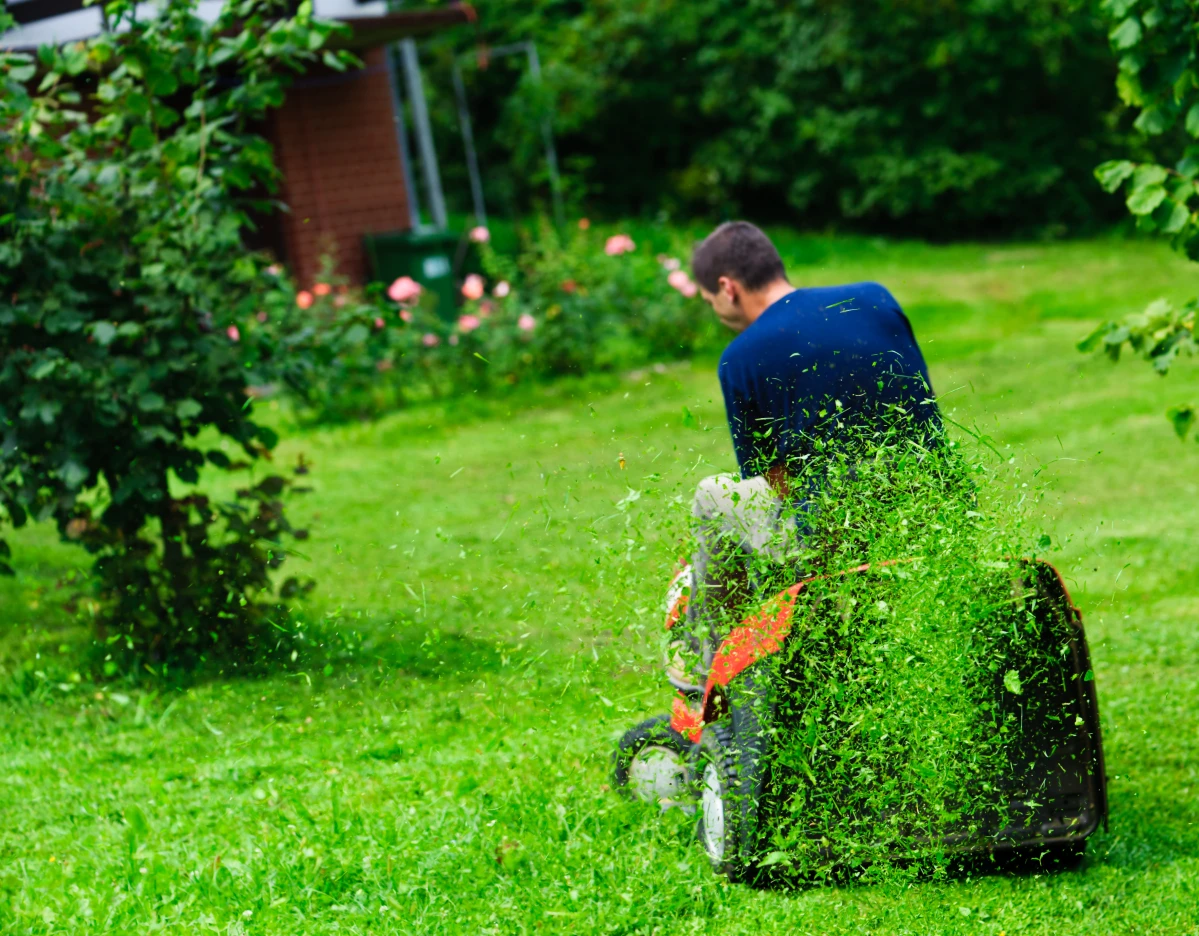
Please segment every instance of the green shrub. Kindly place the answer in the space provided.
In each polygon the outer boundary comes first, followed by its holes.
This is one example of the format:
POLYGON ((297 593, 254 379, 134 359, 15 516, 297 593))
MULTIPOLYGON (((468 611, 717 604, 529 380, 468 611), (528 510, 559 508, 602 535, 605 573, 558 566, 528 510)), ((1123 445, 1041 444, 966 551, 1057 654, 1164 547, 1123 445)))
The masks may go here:
MULTIPOLYGON (((116 0, 104 8, 112 30, 86 41, 28 56, 3 52, 0 70, 0 434, 0 515, 19 527, 30 519, 54 521, 63 537, 80 543, 96 556, 97 603, 92 606, 100 637, 135 660, 195 662, 211 654, 242 654, 263 631, 272 589, 269 574, 287 555, 282 541, 293 532, 282 514, 281 498, 290 481, 277 474, 258 478, 225 503, 192 490, 206 465, 225 471, 261 464, 277 441, 275 431, 255 420, 250 389, 296 370, 277 334, 257 321, 272 288, 259 259, 242 248, 250 190, 277 181, 269 145, 251 129, 282 97, 287 75, 321 58, 320 48, 336 26, 314 20, 307 2, 290 17, 275 0, 231 2, 211 24, 196 16, 195 0, 169 0, 154 17, 137 17, 133 3, 116 0), (218 435, 229 439, 247 458, 235 463, 215 442, 218 435), (25 86, 40 75, 35 94, 25 86)), ((343 68, 348 56, 325 52, 324 62, 343 68)))
POLYGON ((470 274, 462 284, 464 300, 455 317, 440 317, 413 280, 398 280, 388 289, 350 289, 326 268, 317 285, 299 292, 283 277, 269 302, 271 327, 281 331, 291 369, 284 379, 304 412, 322 421, 362 418, 416 401, 497 389, 533 379, 607 371, 684 357, 715 343, 716 325, 676 257, 655 256, 622 234, 602 234, 585 226, 562 235, 543 219, 514 256, 499 254, 477 229, 483 274, 470 274), (412 296, 399 303, 388 296, 395 289, 395 295, 412 296))
POLYGON ((476 290, 490 284, 491 294, 467 301, 457 324, 460 332, 465 320, 469 333, 468 353, 482 355, 491 365, 492 378, 512 383, 524 377, 578 374, 689 356, 713 334, 710 312, 703 306, 677 258, 656 257, 625 234, 596 232, 585 222, 563 234, 543 219, 515 257, 502 257, 483 243, 480 251, 484 269, 490 281, 474 281, 476 290), (684 292, 670 286, 671 271, 682 278, 684 292))

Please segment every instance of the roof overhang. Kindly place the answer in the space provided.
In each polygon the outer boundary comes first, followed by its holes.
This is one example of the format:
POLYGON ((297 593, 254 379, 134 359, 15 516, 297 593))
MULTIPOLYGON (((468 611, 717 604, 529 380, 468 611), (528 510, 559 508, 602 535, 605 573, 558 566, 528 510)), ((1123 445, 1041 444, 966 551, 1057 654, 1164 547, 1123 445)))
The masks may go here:
POLYGON ((466 3, 456 3, 441 7, 390 13, 384 16, 339 17, 340 21, 348 25, 353 33, 348 37, 333 37, 330 45, 336 48, 365 49, 389 44, 400 39, 425 35, 447 27, 475 22, 477 17, 472 6, 466 3))
MULTIPOLYGON (((477 16, 470 3, 456 2, 442 6, 389 12, 382 0, 314 0, 314 11, 317 16, 346 23, 352 31, 350 35, 334 37, 332 47, 360 50, 391 43, 399 39, 425 35, 447 27, 476 22, 477 16)), ((31 51, 42 45, 60 45, 90 38, 102 32, 101 6, 95 5, 85 6, 84 0, 10 0, 6 8, 17 23, 16 28, 0 36, 0 48, 31 51)), ((197 9, 198 16, 208 21, 216 21, 224 0, 198 0, 197 9)), ((152 16, 153 4, 139 4, 152 16)))

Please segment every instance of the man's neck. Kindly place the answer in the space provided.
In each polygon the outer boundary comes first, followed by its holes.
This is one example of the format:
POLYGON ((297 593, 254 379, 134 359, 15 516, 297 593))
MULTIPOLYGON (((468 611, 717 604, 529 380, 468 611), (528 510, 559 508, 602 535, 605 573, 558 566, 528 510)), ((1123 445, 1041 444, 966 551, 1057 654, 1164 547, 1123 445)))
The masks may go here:
POLYGON ((741 304, 748 325, 752 325, 767 308, 796 289, 784 279, 779 279, 757 291, 742 293, 741 304))

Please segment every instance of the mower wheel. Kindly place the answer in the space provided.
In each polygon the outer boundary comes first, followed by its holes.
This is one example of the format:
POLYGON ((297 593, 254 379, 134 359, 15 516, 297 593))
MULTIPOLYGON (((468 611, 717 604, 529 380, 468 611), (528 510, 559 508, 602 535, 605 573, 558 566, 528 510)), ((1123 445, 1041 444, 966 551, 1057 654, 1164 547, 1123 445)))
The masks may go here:
POLYGON ((660 715, 642 722, 627 732, 620 741, 615 755, 614 786, 639 800, 660 805, 663 810, 678 806, 689 812, 694 810, 691 794, 692 781, 691 760, 695 745, 670 726, 670 715, 660 715))
POLYGON ((714 870, 735 882, 753 883, 758 839, 759 816, 765 785, 765 756, 767 740, 763 719, 770 711, 769 703, 755 685, 752 675, 744 678, 740 704, 733 704, 730 718, 704 727, 697 767, 700 807, 697 834, 714 870))

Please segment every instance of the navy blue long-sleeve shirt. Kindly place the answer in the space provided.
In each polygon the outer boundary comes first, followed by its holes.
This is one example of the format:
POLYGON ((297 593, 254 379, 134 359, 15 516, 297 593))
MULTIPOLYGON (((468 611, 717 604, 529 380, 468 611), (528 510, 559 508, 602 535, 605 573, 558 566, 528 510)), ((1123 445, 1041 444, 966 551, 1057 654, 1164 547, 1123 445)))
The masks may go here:
POLYGON ((728 345, 720 360, 719 375, 736 456, 743 477, 759 476, 774 466, 791 466, 795 459, 812 454, 816 440, 833 441, 895 407, 916 426, 939 430, 940 423, 926 366, 909 323, 894 297, 880 284, 867 282, 840 286, 797 289, 768 307, 758 319, 728 345))

